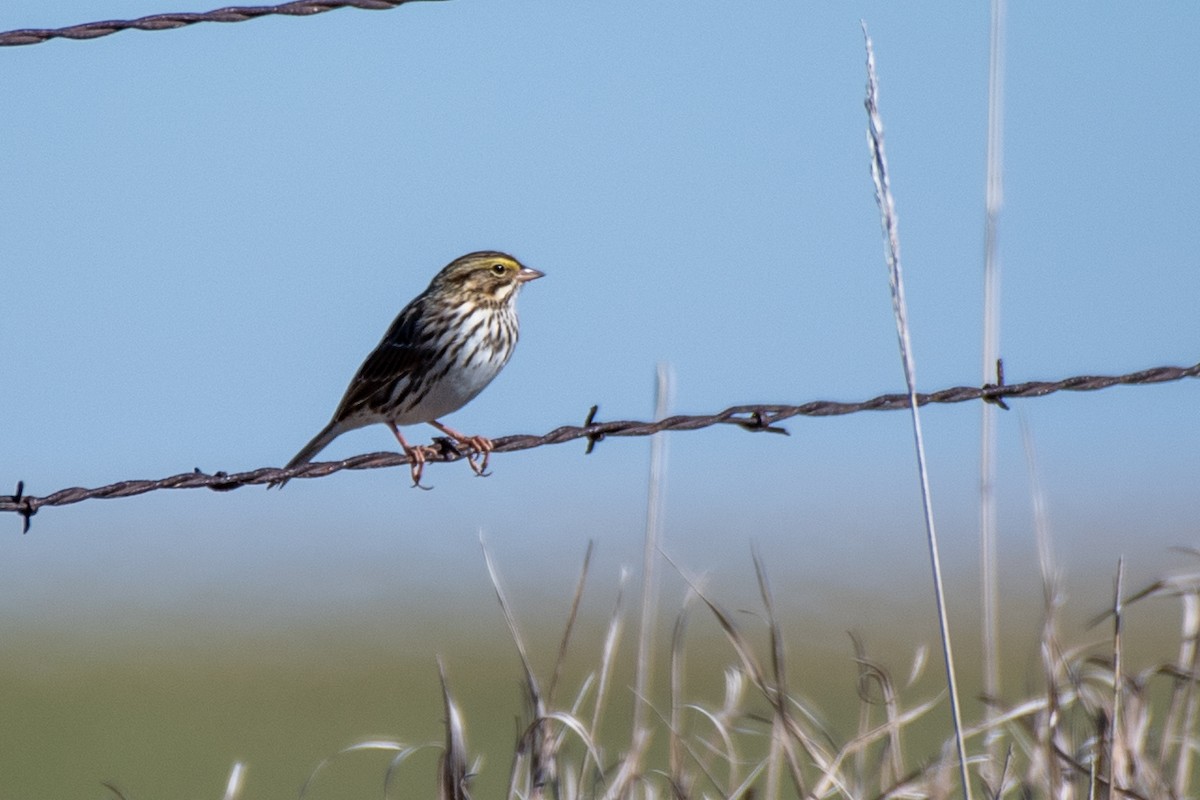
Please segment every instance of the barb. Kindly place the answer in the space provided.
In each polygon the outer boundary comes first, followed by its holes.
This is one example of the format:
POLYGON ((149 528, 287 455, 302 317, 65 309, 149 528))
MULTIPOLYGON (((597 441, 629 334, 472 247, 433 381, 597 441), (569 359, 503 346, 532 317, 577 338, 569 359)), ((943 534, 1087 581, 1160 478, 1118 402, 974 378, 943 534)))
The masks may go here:
MULTIPOLYGON (((494 453, 514 452, 586 438, 589 449, 604 438, 648 436, 663 431, 697 430, 717 425, 732 425, 754 432, 787 433, 776 423, 798 416, 818 417, 837 416, 867 411, 893 411, 910 407, 907 393, 884 394, 862 402, 813 401, 802 405, 738 405, 709 415, 676 415, 652 422, 630 421, 595 421, 595 412, 589 413, 584 426, 562 426, 541 435, 513 435, 493 439, 494 453)), ((26 531, 31 517, 42 507, 68 505, 91 499, 128 497, 162 489, 208 488, 215 491, 228 491, 250 485, 263 485, 284 479, 321 477, 345 470, 360 470, 407 465, 410 459, 397 452, 376 452, 338 461, 312 463, 289 469, 266 467, 239 473, 207 473, 197 470, 156 480, 129 480, 95 488, 70 487, 42 497, 25 495, 23 482, 18 485, 17 494, 0 496, 0 512, 13 512, 23 517, 26 531)), ((1187 367, 1164 366, 1116 376, 1077 376, 1055 381, 1033 381, 1015 384, 991 384, 981 387, 955 387, 916 396, 918 405, 958 403, 979 400, 993 402, 1002 399, 1043 397, 1061 391, 1095 391, 1118 385, 1148 385, 1200 377, 1200 363, 1187 367)), ((452 462, 467 457, 469 451, 459 450, 449 438, 434 437, 434 452, 427 454, 426 462, 452 462)))
POLYGON ((206 12, 163 13, 127 20, 111 20, 86 23, 55 29, 22 29, 0 32, 0 46, 16 46, 36 44, 58 38, 85 40, 99 38, 127 30, 155 31, 176 29, 204 22, 241 22, 271 15, 310 16, 342 8, 355 8, 365 10, 390 10, 415 0, 295 0, 275 5, 259 6, 230 6, 206 12))

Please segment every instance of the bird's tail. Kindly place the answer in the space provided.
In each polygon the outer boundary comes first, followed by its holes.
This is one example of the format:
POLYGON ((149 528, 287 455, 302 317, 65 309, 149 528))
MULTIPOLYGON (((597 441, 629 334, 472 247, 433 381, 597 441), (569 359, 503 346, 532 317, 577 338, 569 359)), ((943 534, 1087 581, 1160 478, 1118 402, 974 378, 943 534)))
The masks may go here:
MULTIPOLYGON (((346 429, 343 425, 336 421, 331 421, 288 462, 285 469, 291 469, 308 463, 346 429)), ((290 480, 285 478, 268 484, 268 488, 277 487, 281 488, 290 480)))

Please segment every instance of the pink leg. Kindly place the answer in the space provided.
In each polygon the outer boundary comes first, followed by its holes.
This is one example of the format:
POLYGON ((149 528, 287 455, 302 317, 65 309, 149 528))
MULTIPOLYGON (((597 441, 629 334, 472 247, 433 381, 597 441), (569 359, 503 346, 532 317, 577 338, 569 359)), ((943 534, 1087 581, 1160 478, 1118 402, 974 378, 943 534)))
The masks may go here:
POLYGON ((414 487, 425 489, 433 488, 421 485, 420 481, 422 476, 426 455, 426 448, 422 446, 413 447, 408 444, 395 424, 389 421, 388 425, 401 446, 404 452, 411 460, 410 469, 414 487))

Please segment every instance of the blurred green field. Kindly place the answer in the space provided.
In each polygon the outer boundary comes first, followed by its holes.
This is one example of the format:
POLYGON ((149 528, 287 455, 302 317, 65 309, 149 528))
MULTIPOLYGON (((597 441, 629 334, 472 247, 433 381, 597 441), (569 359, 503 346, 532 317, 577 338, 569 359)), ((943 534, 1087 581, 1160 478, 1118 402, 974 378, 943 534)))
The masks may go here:
MULTIPOLYGON (((318 762, 352 743, 379 738, 412 744, 441 741, 443 712, 435 658, 440 654, 454 695, 466 719, 468 751, 484 761, 473 786, 477 797, 500 796, 507 783, 522 700, 520 663, 496 606, 468 613, 456 610, 370 610, 353 619, 332 619, 266 631, 234 629, 204 615, 174 617, 161 625, 114 637, 112 633, 6 624, 0 653, 0 685, 4 686, 0 731, 0 797, 110 798, 107 781, 128 798, 219 798, 234 761, 247 764, 243 798, 294 798, 318 762)), ((852 647, 845 631, 797 611, 784 618, 791 689, 824 711, 834 736, 852 737, 860 709, 852 647)), ((933 621, 918 598, 877 597, 856 607, 863 623, 854 626, 869 650, 903 685, 917 644, 935 642, 933 621)), ((724 670, 737 659, 705 608, 691 610, 686 658, 686 700, 719 706, 724 670)), ((380 797, 389 755, 378 751, 343 755, 319 774, 308 798, 380 797)), ((1005 625, 1003 674, 1010 700, 1036 688, 1037 607, 1031 601, 1005 625)), ((1136 612, 1128 623, 1126 656, 1132 668, 1175 656, 1179 632, 1174 613, 1161 606, 1136 612)), ((584 606, 555 703, 566 706, 586 674, 598 666, 608 611, 584 606)), ((627 619, 604 728, 608 750, 617 754, 627 736, 635 632, 627 619)), ((545 691, 570 599, 565 597, 558 609, 544 609, 523 630, 545 691)), ((956 625, 967 716, 977 716, 978 648, 973 622, 964 615, 956 625)), ((432 795, 438 753, 431 748, 404 764, 389 796, 432 795)), ((1108 627, 1083 629, 1091 608, 1070 610, 1061 620, 1067 641, 1105 643, 1108 627)), ((941 660, 935 647, 920 683, 905 695, 910 705, 938 694, 941 686, 941 660)), ((943 700, 914 742, 933 756, 949 728, 943 700)), ((665 708, 664 660, 671 619, 660 621, 655 700, 665 708)), ((760 618, 744 613, 745 630, 765 654, 765 631, 760 618)))

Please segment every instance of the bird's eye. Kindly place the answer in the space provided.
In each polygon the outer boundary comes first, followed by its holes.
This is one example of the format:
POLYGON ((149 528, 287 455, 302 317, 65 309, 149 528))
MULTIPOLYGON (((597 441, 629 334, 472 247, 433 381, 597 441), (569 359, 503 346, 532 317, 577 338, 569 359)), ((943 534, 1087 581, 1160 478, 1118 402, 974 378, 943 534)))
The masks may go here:
POLYGON ((492 266, 491 270, 495 275, 499 276, 505 274, 506 268, 504 264, 500 263, 496 263, 496 264, 492 266))

